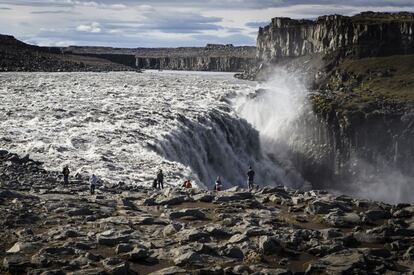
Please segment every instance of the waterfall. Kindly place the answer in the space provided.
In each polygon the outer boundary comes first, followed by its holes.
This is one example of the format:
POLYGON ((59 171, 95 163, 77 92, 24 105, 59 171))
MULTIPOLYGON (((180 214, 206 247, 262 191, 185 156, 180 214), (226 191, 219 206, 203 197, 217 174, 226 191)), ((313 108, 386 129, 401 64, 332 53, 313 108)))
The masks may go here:
POLYGON ((239 117, 232 112, 214 109, 206 116, 200 117, 196 120, 181 117, 181 125, 163 137, 157 145, 155 150, 169 160, 179 162, 191 168, 194 173, 191 177, 202 187, 211 189, 217 176, 220 176, 225 187, 240 186, 246 187, 246 173, 250 165, 256 172, 256 182, 259 186, 287 184, 298 184, 288 171, 266 155, 262 149, 259 134, 247 121, 239 117))

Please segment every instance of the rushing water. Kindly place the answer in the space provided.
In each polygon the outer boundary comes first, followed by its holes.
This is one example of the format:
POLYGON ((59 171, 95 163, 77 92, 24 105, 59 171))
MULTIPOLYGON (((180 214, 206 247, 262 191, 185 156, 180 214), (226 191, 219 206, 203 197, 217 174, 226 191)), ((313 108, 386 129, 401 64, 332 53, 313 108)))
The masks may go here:
POLYGON ((60 170, 63 165, 68 164, 74 173, 95 173, 106 180, 131 184, 149 184, 159 168, 165 171, 168 183, 179 184, 186 178, 193 179, 200 187, 209 188, 217 176, 221 176, 226 186, 245 184, 245 173, 251 164, 258 173, 258 182, 267 185, 289 183, 290 178, 285 169, 264 154, 260 142, 258 133, 250 124, 235 113, 228 99, 239 94, 254 93, 255 83, 237 80, 230 74, 175 72, 147 72, 143 74, 122 73, 0 73, 0 124, 0 147, 22 154, 29 154, 32 158, 43 161, 46 167, 53 170, 60 170))
MULTIPOLYGON (((221 176, 225 187, 246 186, 246 172, 250 164, 257 173, 256 183, 262 186, 281 184, 296 188, 311 188, 300 163, 304 163, 313 171, 316 166, 312 162, 321 160, 335 152, 329 142, 329 129, 313 115, 307 97, 307 89, 298 75, 281 70, 275 70, 273 79, 265 83, 248 82, 235 79, 232 74, 218 73, 151 71, 141 74, 131 73, 0 73, 0 147, 44 162, 47 169, 60 170, 68 163, 73 173, 88 174, 93 172, 108 181, 130 184, 150 185, 158 169, 163 169, 169 184, 179 185, 186 179, 191 179, 201 188, 211 188, 217 176, 221 176)), ((360 158, 351 158, 349 162, 365 172, 352 174, 348 181, 329 184, 327 188, 334 188, 344 193, 388 201, 412 201, 409 190, 411 178, 399 174, 398 167, 386 167, 379 171, 375 165, 360 158)))

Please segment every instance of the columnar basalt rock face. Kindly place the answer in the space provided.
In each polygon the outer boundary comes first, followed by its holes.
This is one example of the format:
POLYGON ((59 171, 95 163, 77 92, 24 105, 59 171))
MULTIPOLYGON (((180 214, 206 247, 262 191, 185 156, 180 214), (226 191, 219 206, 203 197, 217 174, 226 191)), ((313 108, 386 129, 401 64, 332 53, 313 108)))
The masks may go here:
MULTIPOLYGON (((274 18, 269 26, 260 28, 257 41, 257 54, 259 67, 247 77, 258 79, 271 76, 273 64, 295 72, 299 70, 308 76, 309 89, 313 90, 311 101, 315 117, 306 116, 302 122, 298 121, 298 129, 307 129, 296 143, 306 140, 311 140, 301 152, 306 152, 297 158, 300 162, 298 166, 304 177, 317 187, 326 188, 337 186, 346 186, 345 182, 355 182, 366 178, 369 169, 374 174, 392 172, 401 175, 398 186, 397 179, 392 180, 395 187, 405 190, 405 183, 414 176, 411 168, 414 157, 413 146, 414 135, 413 124, 414 97, 413 90, 414 18, 414 13, 383 13, 365 12, 351 17, 337 15, 323 16, 313 20, 295 20, 287 18, 274 18)), ((397 200, 408 200, 410 192, 406 191, 397 200)), ((375 182, 382 180, 377 175, 375 182)))
POLYGON ((209 71, 245 71, 255 63, 255 47, 235 47, 232 45, 221 45, 209 44, 203 48, 188 47, 178 48, 171 48, 137 49, 136 56, 136 64, 137 68, 145 69, 178 70, 209 71))
POLYGON ((350 17, 338 15, 323 16, 314 21, 310 20, 295 20, 288 18, 273 18, 271 24, 261 29, 260 27, 257 42, 257 57, 264 61, 272 61, 279 58, 288 57, 295 57, 318 53, 325 53, 340 50, 346 55, 353 54, 359 57, 375 56, 379 56, 414 53, 414 14, 410 13, 377 13, 367 12, 350 17))

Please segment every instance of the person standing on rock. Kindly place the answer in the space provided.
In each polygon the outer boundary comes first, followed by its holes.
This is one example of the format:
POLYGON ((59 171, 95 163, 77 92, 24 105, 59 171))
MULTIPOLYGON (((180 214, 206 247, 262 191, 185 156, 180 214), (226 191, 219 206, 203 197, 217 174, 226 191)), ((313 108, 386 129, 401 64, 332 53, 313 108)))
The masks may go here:
POLYGON ((96 178, 95 174, 92 174, 91 178, 90 176, 90 192, 92 196, 95 192, 95 188, 97 183, 97 176, 96 178))
POLYGON ((69 177, 70 171, 67 165, 65 165, 62 171, 64 184, 67 185, 65 184, 69 184, 69 177))
POLYGON ((253 189, 254 183, 254 179, 255 173, 251 166, 250 166, 248 171, 247 173, 247 177, 248 189, 251 190, 253 189))
POLYGON ((221 181, 220 176, 218 176, 215 183, 214 190, 215 191, 221 191, 222 186, 222 182, 221 181))
POLYGON ((158 183, 156 177, 153 181, 152 186, 154 189, 158 189, 158 183))
POLYGON ((157 175, 157 180, 159 189, 163 189, 163 184, 164 178, 163 171, 160 169, 157 175))

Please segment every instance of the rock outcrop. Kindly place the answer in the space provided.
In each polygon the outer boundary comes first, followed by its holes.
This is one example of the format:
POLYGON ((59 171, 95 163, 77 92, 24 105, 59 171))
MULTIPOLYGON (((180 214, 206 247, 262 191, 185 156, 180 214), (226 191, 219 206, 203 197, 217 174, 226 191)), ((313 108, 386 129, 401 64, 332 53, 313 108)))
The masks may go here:
MULTIPOLYGON (((301 140, 311 140, 299 152, 295 151, 297 164, 305 178, 317 186, 323 188, 332 187, 334 182, 339 186, 354 181, 365 181, 369 173, 377 182, 382 180, 374 176, 381 172, 398 175, 392 180, 405 182, 414 176, 411 167, 414 160, 414 125, 413 121, 414 105, 413 59, 414 55, 414 14, 405 12, 395 13, 383 13, 365 12, 351 17, 338 15, 323 16, 313 20, 295 20, 287 18, 274 18, 270 25, 260 29, 257 40, 257 55, 259 67, 254 68, 245 77, 258 79, 265 78, 271 74, 273 65, 281 66, 290 70, 307 74, 313 110, 317 117, 305 115, 298 120, 297 130, 305 134, 299 136, 292 148, 297 148, 301 140)), ((410 188, 404 182, 398 188, 410 188)), ((410 198, 399 198, 406 200, 410 198)))
POLYGON ((71 178, 69 185, 63 185, 57 173, 44 170, 40 163, 0 150, 0 272, 8 274, 245 274, 407 274, 414 272, 414 206, 406 204, 392 205, 371 201, 360 200, 345 196, 335 196, 322 191, 294 191, 281 186, 258 188, 252 191, 235 188, 219 192, 169 187, 163 190, 154 190, 141 186, 112 185, 108 183, 98 186, 95 195, 89 195, 87 180, 81 177, 71 178), (150 198, 154 202, 150 205, 146 204, 150 198), (169 201, 180 201, 172 206, 169 201))
POLYGON ((180 48, 148 49, 138 48, 136 54, 136 68, 145 69, 175 70, 210 71, 239 72, 247 70, 255 64, 255 47, 249 47, 245 46, 241 47, 235 47, 232 45, 215 45, 210 44, 203 48, 187 47, 180 48))
POLYGON ((341 51, 343 55, 353 55, 358 57, 381 56, 400 54, 414 54, 414 14, 410 13, 380 13, 366 12, 351 17, 338 15, 322 16, 315 20, 295 20, 288 18, 273 18, 271 24, 263 28, 260 28, 257 40, 257 57, 264 62, 276 61, 277 59, 289 57, 296 57, 320 53, 325 54, 335 51, 341 51))

